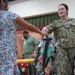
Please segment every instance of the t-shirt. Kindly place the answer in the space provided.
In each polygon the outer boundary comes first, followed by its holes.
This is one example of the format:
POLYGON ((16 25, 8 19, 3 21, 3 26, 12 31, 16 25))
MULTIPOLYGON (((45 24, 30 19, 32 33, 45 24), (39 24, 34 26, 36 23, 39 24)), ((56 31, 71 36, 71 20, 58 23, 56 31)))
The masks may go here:
POLYGON ((28 38, 24 40, 23 45, 23 50, 25 55, 30 54, 32 54, 35 48, 35 46, 39 43, 37 41, 33 36, 29 36, 28 38))

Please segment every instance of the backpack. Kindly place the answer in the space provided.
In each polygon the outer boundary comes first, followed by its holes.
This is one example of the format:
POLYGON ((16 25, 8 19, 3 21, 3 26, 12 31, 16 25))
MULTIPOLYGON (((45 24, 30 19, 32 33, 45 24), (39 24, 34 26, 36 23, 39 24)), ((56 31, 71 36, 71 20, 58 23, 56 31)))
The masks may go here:
MULTIPOLYGON (((43 74, 40 75, 44 75, 45 69, 49 62, 51 62, 50 59, 52 56, 53 51, 54 53, 55 47, 55 40, 54 36, 49 35, 49 36, 46 37, 42 39, 40 43, 39 44, 38 52, 36 57, 35 62, 36 71, 39 71, 43 74), (44 73, 42 73, 42 72, 43 72, 44 73)), ((35 75, 36 75, 36 74, 35 73, 35 75)))

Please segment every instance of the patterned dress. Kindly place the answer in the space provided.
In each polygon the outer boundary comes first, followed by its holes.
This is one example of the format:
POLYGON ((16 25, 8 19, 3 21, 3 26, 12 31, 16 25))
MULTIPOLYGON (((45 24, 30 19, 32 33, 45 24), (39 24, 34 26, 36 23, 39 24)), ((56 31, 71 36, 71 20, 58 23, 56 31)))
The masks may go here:
POLYGON ((56 43, 56 48, 57 54, 55 64, 56 62, 56 67, 57 75, 74 75, 72 74, 73 62, 73 58, 75 55, 75 19, 73 18, 67 18, 69 19, 65 20, 60 19, 55 21, 47 26, 47 28, 49 31, 50 34, 53 30, 54 31, 57 42, 56 43))
POLYGON ((6 11, 0 10, 0 75, 20 75, 20 74, 16 61, 16 36, 15 31, 16 33, 16 27, 15 26, 16 24, 15 19, 16 19, 18 15, 16 15, 16 14, 9 11, 6 11))

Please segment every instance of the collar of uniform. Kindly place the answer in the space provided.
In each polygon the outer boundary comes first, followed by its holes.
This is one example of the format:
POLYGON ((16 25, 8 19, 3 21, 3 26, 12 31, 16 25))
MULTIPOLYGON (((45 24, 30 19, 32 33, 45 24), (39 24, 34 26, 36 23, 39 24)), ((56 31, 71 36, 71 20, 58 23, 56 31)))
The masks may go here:
POLYGON ((60 21, 65 22, 69 20, 70 18, 69 17, 66 19, 60 19, 60 21))

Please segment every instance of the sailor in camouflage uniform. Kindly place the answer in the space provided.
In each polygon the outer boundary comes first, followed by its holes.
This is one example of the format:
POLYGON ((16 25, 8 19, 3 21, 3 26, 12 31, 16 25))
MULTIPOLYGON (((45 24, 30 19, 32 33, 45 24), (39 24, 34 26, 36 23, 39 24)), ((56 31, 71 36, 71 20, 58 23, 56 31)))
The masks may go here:
POLYGON ((73 75, 72 71, 73 65, 73 58, 75 54, 75 19, 73 18, 69 18, 68 15, 68 10, 69 10, 67 5, 65 4, 60 4, 58 7, 58 14, 60 18, 60 19, 55 21, 52 23, 51 23, 47 26, 43 28, 43 31, 46 31, 50 33, 54 31, 55 36, 57 41, 56 44, 56 48, 57 54, 56 60, 55 64, 56 62, 56 67, 57 75, 73 75))

